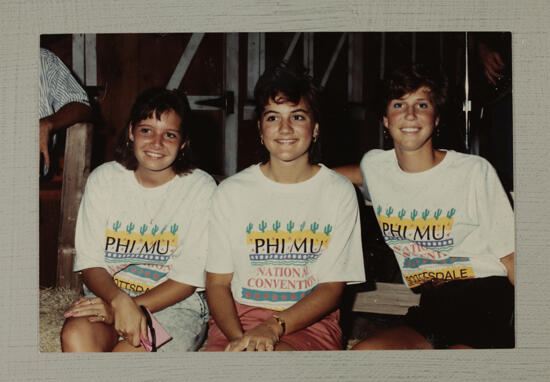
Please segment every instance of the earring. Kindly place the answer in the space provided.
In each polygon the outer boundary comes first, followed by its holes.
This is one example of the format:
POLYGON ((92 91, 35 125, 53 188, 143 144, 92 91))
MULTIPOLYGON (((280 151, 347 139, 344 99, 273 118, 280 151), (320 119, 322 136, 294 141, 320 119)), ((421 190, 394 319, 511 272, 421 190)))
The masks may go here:
POLYGON ((436 128, 436 137, 439 137, 440 133, 439 125, 437 125, 436 128))
POLYGON ((263 138, 261 135, 260 138, 261 145, 264 145, 263 138))
POLYGON ((383 135, 385 140, 389 140, 389 134, 387 129, 384 129, 383 131, 383 135))
POLYGON ((313 136, 313 142, 316 143, 317 139, 317 135, 313 136))

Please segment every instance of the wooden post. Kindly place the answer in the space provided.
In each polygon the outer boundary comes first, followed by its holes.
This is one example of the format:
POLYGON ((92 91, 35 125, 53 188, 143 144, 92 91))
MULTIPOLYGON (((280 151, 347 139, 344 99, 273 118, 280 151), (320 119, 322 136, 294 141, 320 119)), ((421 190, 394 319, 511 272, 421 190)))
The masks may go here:
POLYGON ((79 275, 73 272, 73 263, 75 251, 74 240, 77 214, 87 178, 90 171, 91 146, 92 142, 92 123, 77 123, 67 129, 64 162, 61 202, 60 227, 58 239, 57 278, 56 283, 57 287, 63 287, 80 291, 81 283, 79 275))

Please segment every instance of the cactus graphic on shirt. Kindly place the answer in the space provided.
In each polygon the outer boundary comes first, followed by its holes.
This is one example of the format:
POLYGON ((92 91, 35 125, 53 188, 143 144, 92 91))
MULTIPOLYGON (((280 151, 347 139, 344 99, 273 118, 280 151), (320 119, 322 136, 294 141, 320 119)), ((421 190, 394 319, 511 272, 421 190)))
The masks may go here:
POLYGON ((398 212, 398 216, 400 220, 402 220, 406 213, 406 210, 402 209, 398 212))
POLYGON ((329 236, 329 235, 332 230, 332 226, 329 224, 323 228, 325 229, 323 230, 326 235, 329 236))
POLYGON ((454 208, 450 208, 452 209, 448 211, 446 215, 448 219, 451 219, 454 214, 455 214, 456 210, 454 208))
POLYGON ((422 213, 422 217, 424 220, 428 220, 427 219, 429 216, 430 211, 427 209, 425 209, 422 213))
POLYGON ((386 210, 386 216, 390 217, 394 210, 393 209, 390 205, 386 210))
POLYGON ((259 225, 259 227, 258 225, 260 231, 263 232, 264 232, 267 227, 267 223, 266 222, 262 220, 262 221, 259 225))
POLYGON ((170 228, 170 232, 174 235, 175 235, 179 228, 177 224, 174 223, 170 228))
POLYGON ((246 229, 247 234, 251 234, 249 233, 251 232, 253 228, 253 224, 251 223, 249 223, 246 228, 246 229))
POLYGON ((313 232, 315 234, 317 230, 319 227, 318 223, 315 222, 310 225, 311 232, 313 232))
POLYGON ((302 232, 305 227, 306 223, 305 220, 300 226, 300 232, 302 232))
POLYGON ((291 233, 294 227, 294 223, 293 221, 289 221, 287 224, 287 230, 290 234, 291 233))
POLYGON ((438 208, 434 213, 434 217, 437 221, 441 215, 442 211, 442 210, 438 208))
POLYGON ((113 222, 113 226, 112 226, 114 231, 117 232, 120 227, 122 226, 122 223, 121 222, 117 220, 114 224, 113 222))
POLYGON ((131 221, 126 227, 126 232, 130 234, 133 230, 135 227, 135 226, 131 221))
POLYGON ((169 225, 165 225, 162 229, 160 233, 161 234, 163 234, 168 226, 169 225))
POLYGON ((278 232, 278 228, 279 229, 281 225, 279 221, 277 219, 276 221, 273 225, 273 230, 276 232, 278 232))
POLYGON ((148 226, 144 224, 140 227, 140 234, 143 235, 144 235, 148 228, 148 226))
POLYGON ((159 227, 159 226, 155 224, 151 231, 151 232, 153 236, 156 235, 157 231, 158 233, 159 227))
POLYGON ((415 209, 414 208, 411 212, 410 216, 412 221, 414 221, 418 215, 418 211, 415 209))

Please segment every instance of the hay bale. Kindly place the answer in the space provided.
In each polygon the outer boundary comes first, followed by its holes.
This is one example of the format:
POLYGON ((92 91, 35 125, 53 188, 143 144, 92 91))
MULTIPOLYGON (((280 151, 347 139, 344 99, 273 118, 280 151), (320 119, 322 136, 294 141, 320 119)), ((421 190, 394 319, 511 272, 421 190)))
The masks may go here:
POLYGON ((39 321, 40 335, 39 348, 40 352, 61 352, 60 334, 64 321, 63 313, 71 306, 74 301, 79 298, 79 293, 73 290, 64 288, 49 288, 40 290, 39 315, 39 321))

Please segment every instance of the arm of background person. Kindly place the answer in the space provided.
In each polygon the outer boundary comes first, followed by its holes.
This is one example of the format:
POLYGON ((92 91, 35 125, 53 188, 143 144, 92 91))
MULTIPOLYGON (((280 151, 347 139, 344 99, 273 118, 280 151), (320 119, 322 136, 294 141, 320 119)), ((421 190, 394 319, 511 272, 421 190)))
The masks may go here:
POLYGON ((337 167, 332 168, 333 170, 346 177, 354 184, 358 186, 361 186, 363 182, 361 171, 359 165, 353 164, 355 165, 349 165, 337 167))
POLYGON ((78 102, 70 102, 62 107, 55 113, 49 116, 40 119, 39 124, 39 147, 40 153, 44 156, 45 164, 49 167, 50 161, 48 147, 48 141, 50 134, 61 129, 66 128, 78 122, 84 122, 89 121, 92 115, 92 110, 88 105, 78 102))

